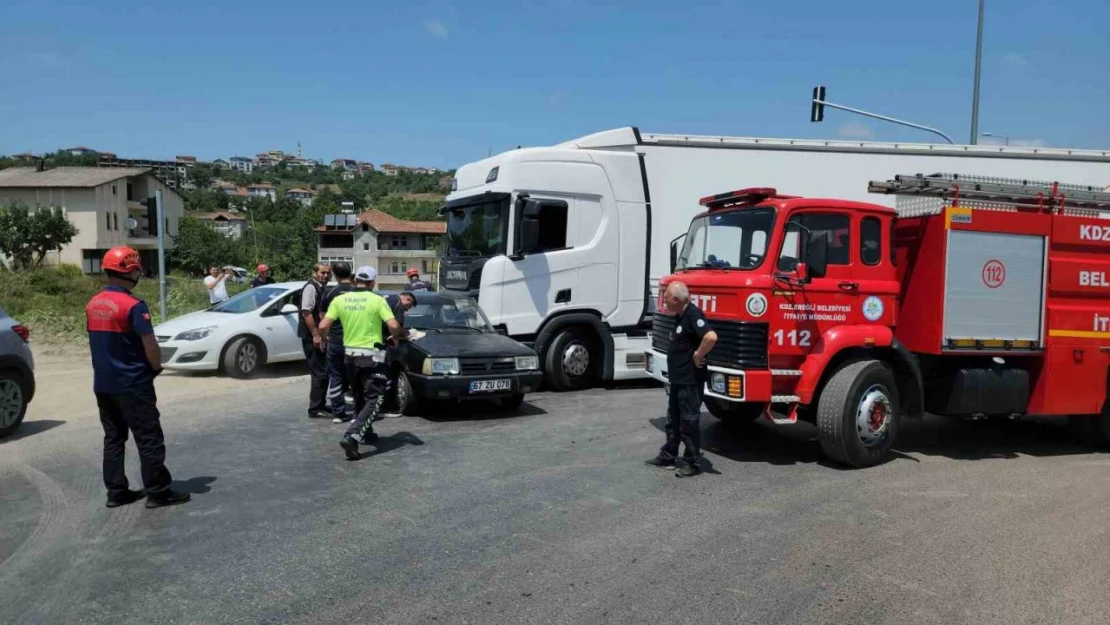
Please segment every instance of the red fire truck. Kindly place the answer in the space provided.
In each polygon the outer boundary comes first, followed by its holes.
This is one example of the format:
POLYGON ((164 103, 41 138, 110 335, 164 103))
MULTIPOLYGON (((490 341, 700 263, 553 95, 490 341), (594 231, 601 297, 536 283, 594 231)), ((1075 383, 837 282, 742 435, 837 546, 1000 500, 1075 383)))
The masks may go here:
MULTIPOLYGON (((1087 186, 938 174, 902 176, 869 184, 870 192, 897 195, 894 208, 861 202, 786 196, 771 188, 745 189, 702 198, 706 211, 693 219, 688 233, 671 244, 672 271, 660 285, 682 280, 720 338, 709 355, 705 399, 708 410, 720 420, 745 422, 764 416, 776 423, 815 422, 824 453, 837 462, 859 468, 883 462, 896 438, 901 418, 933 414, 949 416, 1071 416, 1099 441, 1110 439, 1110 410, 1106 402, 1110 385, 1110 192, 1087 186)), ((667 383, 666 350, 675 319, 660 308, 654 315, 649 369, 654 378, 667 383)))

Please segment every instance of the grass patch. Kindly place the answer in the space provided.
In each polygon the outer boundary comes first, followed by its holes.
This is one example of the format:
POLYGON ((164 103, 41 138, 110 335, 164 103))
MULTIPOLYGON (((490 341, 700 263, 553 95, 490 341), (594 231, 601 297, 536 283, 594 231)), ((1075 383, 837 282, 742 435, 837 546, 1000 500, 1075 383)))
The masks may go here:
MULTIPOLYGON (((87 344, 84 309, 90 298, 104 287, 106 279, 99 276, 87 276, 76 266, 64 265, 56 268, 47 268, 24 272, 0 271, 0 307, 11 316, 30 328, 35 343, 62 344, 87 344)), ((210 307, 207 293, 201 278, 191 278, 179 275, 172 275, 167 277, 167 314, 171 318, 210 307)), ((161 323, 158 279, 142 279, 134 293, 148 304, 154 324, 161 323)), ((247 285, 228 284, 229 296, 244 291, 247 285)))

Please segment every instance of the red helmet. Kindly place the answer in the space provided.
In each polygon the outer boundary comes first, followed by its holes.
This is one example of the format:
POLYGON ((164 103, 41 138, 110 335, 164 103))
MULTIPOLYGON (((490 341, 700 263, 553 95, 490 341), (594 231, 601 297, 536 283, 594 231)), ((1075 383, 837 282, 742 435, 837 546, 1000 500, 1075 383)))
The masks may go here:
POLYGON ((419 270, 415 268, 409 268, 406 273, 408 277, 420 276, 419 275, 419 270))
POLYGON ((126 274, 138 269, 142 270, 142 265, 139 253, 133 248, 126 246, 117 246, 110 249, 104 256, 101 262, 101 269, 126 274))
POLYGON ((257 273, 261 273, 269 271, 269 267, 268 266, 264 264, 260 264, 257 268, 257 273))

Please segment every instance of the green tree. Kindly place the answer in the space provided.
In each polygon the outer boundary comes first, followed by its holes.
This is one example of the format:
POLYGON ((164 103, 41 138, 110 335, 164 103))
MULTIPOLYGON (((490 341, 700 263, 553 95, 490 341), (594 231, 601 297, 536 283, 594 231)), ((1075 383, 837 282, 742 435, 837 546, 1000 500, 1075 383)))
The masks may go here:
POLYGON ((181 220, 178 233, 174 238, 176 247, 169 251, 167 261, 173 266, 193 275, 205 272, 209 266, 242 265, 247 264, 252 255, 249 246, 249 234, 247 240, 239 240, 227 238, 216 232, 206 224, 194 218, 186 217, 181 220))
POLYGON ((33 212, 21 203, 16 203, 0 208, 0 253, 10 257, 13 269, 29 269, 41 266, 47 253, 61 250, 63 246, 71 242, 78 230, 67 218, 63 209, 55 207, 37 207, 33 212))
POLYGON ((207 189, 211 184, 215 176, 214 170, 211 164, 207 163, 195 163, 188 171, 188 176, 199 189, 207 189))

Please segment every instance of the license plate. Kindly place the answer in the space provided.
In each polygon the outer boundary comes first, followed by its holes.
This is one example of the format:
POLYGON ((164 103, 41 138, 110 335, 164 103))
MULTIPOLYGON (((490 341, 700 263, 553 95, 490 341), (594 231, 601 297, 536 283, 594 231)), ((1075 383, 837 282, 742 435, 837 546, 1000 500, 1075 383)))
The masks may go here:
POLYGON ((511 390, 511 380, 505 379, 500 380, 492 380, 472 381, 469 387, 470 393, 485 392, 506 391, 511 390))

